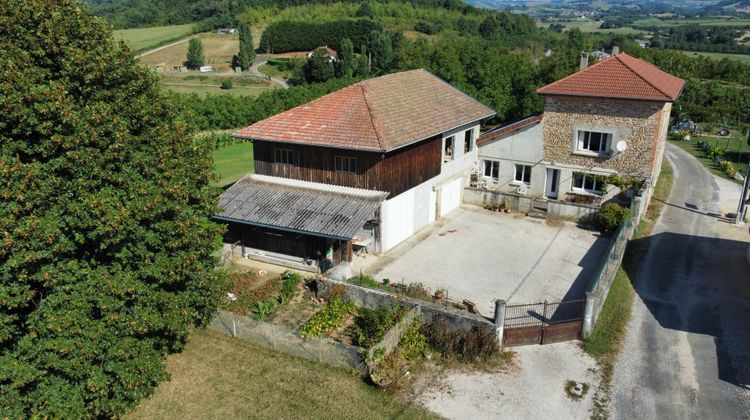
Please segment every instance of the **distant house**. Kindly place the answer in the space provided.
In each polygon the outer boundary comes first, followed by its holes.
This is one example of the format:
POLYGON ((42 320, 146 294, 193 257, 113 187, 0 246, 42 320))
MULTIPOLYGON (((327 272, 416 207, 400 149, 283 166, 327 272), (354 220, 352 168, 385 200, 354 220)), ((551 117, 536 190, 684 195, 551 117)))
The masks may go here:
POLYGON ((307 55, 308 59, 312 57, 313 53, 317 50, 323 50, 328 57, 329 57, 330 61, 334 61, 338 60, 338 58, 337 51, 327 46, 321 46, 312 51, 310 51, 307 55))
POLYGON ((217 30, 217 34, 222 35, 233 35, 236 33, 236 29, 234 28, 220 28, 217 30))
POLYGON ((487 188, 499 191, 525 194, 530 196, 558 200, 566 200, 580 196, 603 197, 612 192, 612 186, 606 186, 603 178, 613 174, 644 181, 646 185, 654 185, 659 175, 665 146, 672 104, 680 94, 684 84, 683 80, 662 71, 652 64, 623 53, 619 53, 569 76, 541 88, 537 92, 544 95, 545 103, 543 113, 483 134, 478 141, 480 170, 487 188))
POLYGON ((298 267, 344 265, 352 261, 353 247, 364 247, 375 253, 387 251, 460 206, 463 192, 476 160, 476 141, 481 120, 494 116, 493 111, 425 70, 413 70, 370 79, 347 87, 239 130, 234 136, 251 140, 254 145, 255 174, 249 174, 221 194, 219 201, 220 212, 214 218, 229 225, 225 243, 241 243, 249 257, 298 267))
POLYGON ((638 39, 634 40, 638 43, 641 48, 650 48, 651 44, 652 43, 648 40, 638 39))
POLYGON ((200 68, 199 66, 199 71, 202 72, 213 72, 214 70, 212 66, 201 66, 200 68))
POLYGON ((611 57, 611 55, 602 50, 598 50, 590 53, 590 56, 594 58, 595 60, 600 61, 607 58, 611 57))

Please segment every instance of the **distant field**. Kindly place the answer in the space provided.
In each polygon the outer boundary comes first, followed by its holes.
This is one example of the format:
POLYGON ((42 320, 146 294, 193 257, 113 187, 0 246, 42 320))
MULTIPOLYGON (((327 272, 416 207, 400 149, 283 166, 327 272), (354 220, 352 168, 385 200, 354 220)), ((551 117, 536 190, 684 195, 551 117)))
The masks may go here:
POLYGON ((638 20, 633 23, 634 26, 649 26, 664 27, 686 25, 691 24, 695 24, 707 26, 739 26, 750 25, 750 19, 725 16, 713 16, 715 17, 697 18, 670 20, 664 20, 653 17, 646 18, 638 20))
MULTIPOLYGON (((239 38, 235 35, 221 35, 209 33, 202 33, 197 36, 202 40, 205 59, 205 64, 213 66, 218 71, 227 71, 231 70, 231 58, 239 51, 239 38)), ((144 65, 151 66, 161 65, 169 68, 182 65, 186 58, 188 46, 188 42, 185 42, 159 50, 141 57, 141 61, 144 65)))
POLYGON ((178 85, 167 83, 164 84, 170 91, 180 93, 194 93, 202 97, 203 97, 209 94, 229 94, 239 96, 255 96, 274 88, 270 87, 266 88, 256 87, 235 87, 232 89, 226 90, 222 89, 218 86, 198 85, 178 85))
MULTIPOLYGON (((584 32, 611 33, 627 35, 636 34, 644 34, 648 32, 639 30, 633 28, 627 27, 612 29, 600 29, 599 27, 601 23, 589 20, 564 21, 562 20, 553 23, 559 23, 565 26, 566 31, 573 28, 577 28, 584 32)), ((551 23, 543 23, 542 27, 549 27, 551 23)))
POLYGON ((684 51, 680 51, 681 53, 692 56, 704 56, 715 59, 719 60, 725 58, 742 62, 750 65, 750 55, 744 54, 717 53, 711 52, 700 52, 684 51))
POLYGON ((159 27, 141 28, 118 30, 114 30, 114 36, 125 41, 133 50, 140 52, 163 45, 187 36, 192 34, 193 24, 186 24, 182 25, 164 26, 159 27))

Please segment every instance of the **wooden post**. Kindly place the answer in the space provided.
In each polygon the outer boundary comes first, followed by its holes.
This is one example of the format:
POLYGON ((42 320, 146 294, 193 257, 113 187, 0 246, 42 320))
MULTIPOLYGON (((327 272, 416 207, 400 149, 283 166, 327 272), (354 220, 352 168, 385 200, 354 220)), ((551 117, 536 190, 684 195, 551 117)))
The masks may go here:
POLYGON ((352 241, 350 240, 346 242, 347 260, 347 261, 351 263, 353 260, 353 250, 352 241))

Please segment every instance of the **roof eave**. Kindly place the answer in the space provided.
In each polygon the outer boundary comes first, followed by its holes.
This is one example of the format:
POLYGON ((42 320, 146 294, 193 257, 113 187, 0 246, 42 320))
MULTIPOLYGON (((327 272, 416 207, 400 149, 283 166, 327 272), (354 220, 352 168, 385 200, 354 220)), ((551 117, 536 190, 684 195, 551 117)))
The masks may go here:
POLYGON ((673 102, 677 99, 665 98, 660 99, 652 98, 633 97, 629 97, 606 95, 599 95, 573 94, 563 93, 541 92, 538 91, 536 92, 542 95, 562 96, 571 97, 594 98, 611 99, 628 100, 637 101, 660 102, 673 102))
POLYGON ((212 218, 222 221, 242 224, 283 231, 293 233, 324 237, 333 239, 349 241, 353 239, 353 237, 349 238, 345 237, 327 234, 283 227, 261 223, 245 221, 245 220, 231 218, 218 215, 213 215, 212 218))

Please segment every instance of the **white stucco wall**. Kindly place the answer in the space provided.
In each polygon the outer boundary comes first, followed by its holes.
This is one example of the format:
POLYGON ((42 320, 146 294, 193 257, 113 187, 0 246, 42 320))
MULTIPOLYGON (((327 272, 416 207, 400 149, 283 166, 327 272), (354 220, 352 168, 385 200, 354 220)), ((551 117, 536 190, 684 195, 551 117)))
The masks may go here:
POLYGON ((458 208, 462 201, 463 186, 467 185, 470 172, 476 161, 477 149, 476 140, 479 135, 479 122, 474 122, 443 134, 443 152, 446 137, 455 136, 454 156, 452 161, 442 163, 441 174, 409 190, 387 200, 381 204, 380 217, 380 247, 381 253, 387 251, 410 237, 420 230, 436 220, 437 197, 440 196, 440 213, 441 217, 458 208), (464 145, 465 133, 468 129, 474 132, 472 151, 464 154, 464 145))
POLYGON ((482 175, 484 174, 484 160, 491 160, 500 162, 499 169, 499 177, 494 187, 503 192, 514 192, 520 184, 514 181, 516 164, 532 166, 531 180, 527 194, 534 196, 540 196, 544 194, 546 175, 546 167, 541 164, 543 157, 543 151, 542 122, 494 139, 481 143, 478 148, 478 161, 482 175))

